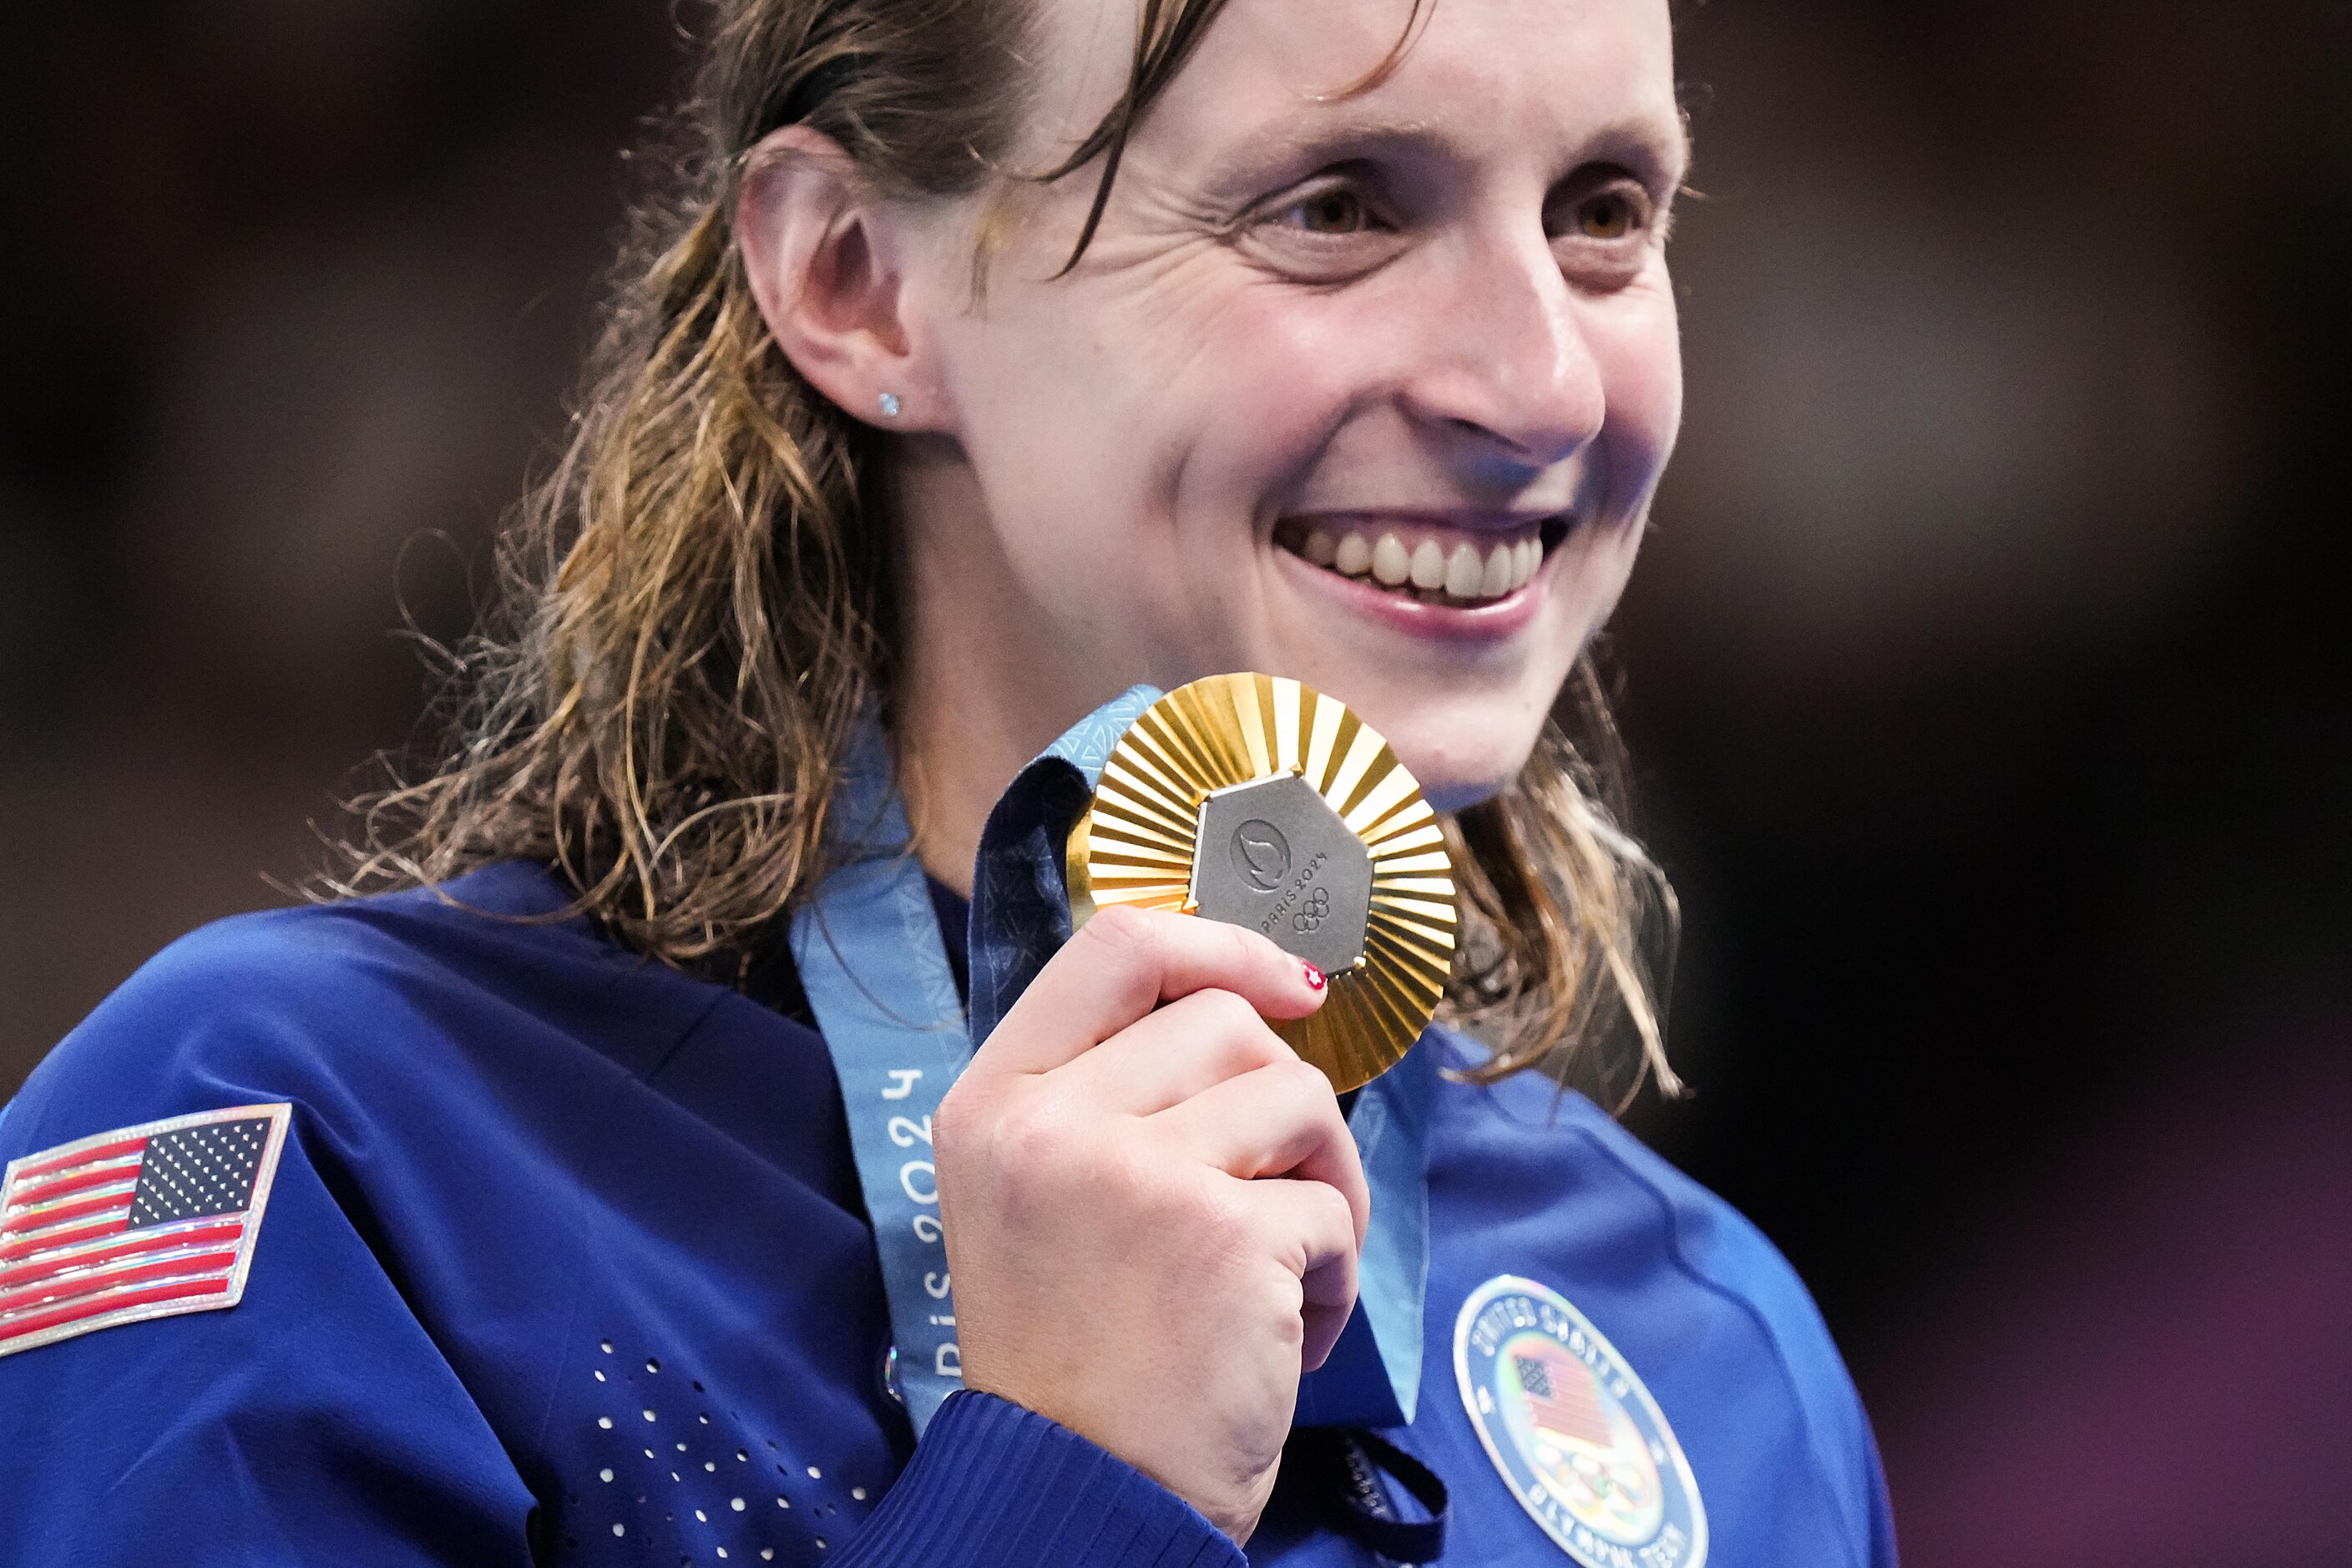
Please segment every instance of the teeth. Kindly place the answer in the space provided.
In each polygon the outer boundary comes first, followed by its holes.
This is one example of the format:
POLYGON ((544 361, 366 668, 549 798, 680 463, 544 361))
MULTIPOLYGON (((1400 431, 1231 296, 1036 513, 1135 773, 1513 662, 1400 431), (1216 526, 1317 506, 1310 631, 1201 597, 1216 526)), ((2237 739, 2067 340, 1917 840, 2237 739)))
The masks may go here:
POLYGON ((1446 560, 1444 588, 1451 596, 1466 599, 1479 596, 1484 578, 1483 564, 1476 548, 1466 542, 1456 545, 1446 560))
POLYGON ((1540 565, 1543 552, 1540 538, 1533 533, 1511 542, 1495 544, 1482 555, 1478 545, 1457 538, 1450 547, 1436 538, 1425 538, 1410 551, 1396 531, 1381 532, 1374 541, 1353 530, 1338 533, 1318 527, 1310 531, 1297 550, 1307 562, 1350 577, 1370 577, 1383 587, 1417 590, 1422 595, 1467 601, 1497 598, 1525 586, 1540 565))
POLYGON ((1517 584, 1518 552, 1515 546, 1496 544, 1486 561, 1477 591, 1479 596, 1498 597, 1513 589, 1517 584))
POLYGON ((1412 554, 1411 563, 1411 580, 1415 587, 1427 591, 1434 591, 1443 587, 1446 578, 1446 563, 1444 552, 1434 540, 1424 540, 1412 554))

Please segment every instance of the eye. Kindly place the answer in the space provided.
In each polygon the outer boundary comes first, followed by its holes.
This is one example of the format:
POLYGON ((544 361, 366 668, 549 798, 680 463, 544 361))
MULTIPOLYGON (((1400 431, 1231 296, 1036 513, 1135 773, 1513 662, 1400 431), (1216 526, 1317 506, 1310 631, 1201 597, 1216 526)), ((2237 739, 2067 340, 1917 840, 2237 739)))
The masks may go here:
POLYGON ((1273 215, 1278 223, 1307 233, 1336 236, 1361 233, 1371 225, 1370 212, 1360 193, 1347 185, 1331 185, 1314 191, 1273 215))
POLYGON ((1407 229, 1375 174, 1328 169, 1313 178, 1272 197, 1238 224, 1232 239, 1265 267, 1292 280, 1317 285, 1340 284, 1364 275, 1393 258, 1407 244, 1407 229))
POLYGON ((1564 272, 1583 286, 1605 290, 1623 287, 1641 275, 1664 237, 1665 216, 1648 188, 1622 171, 1594 170, 1568 191, 1546 216, 1564 272))
POLYGON ((1613 189, 1594 194, 1579 204, 1575 216, 1577 230, 1582 237, 1604 242, 1623 238, 1638 226, 1640 216, 1631 196, 1624 191, 1613 189))

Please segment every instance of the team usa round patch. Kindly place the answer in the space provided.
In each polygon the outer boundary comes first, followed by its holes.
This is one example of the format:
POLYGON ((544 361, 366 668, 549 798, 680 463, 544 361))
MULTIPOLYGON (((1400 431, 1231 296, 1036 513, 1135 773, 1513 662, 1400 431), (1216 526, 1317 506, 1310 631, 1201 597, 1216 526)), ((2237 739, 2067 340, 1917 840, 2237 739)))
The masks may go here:
POLYGON ((1622 1356, 1568 1300, 1538 1282, 1506 1274, 1484 1283, 1463 1303, 1454 1335, 1454 1361, 1462 1397, 1482 1443, 1522 1506, 1559 1547, 1585 1568, 1701 1568, 1707 1552, 1707 1528, 1698 1489, 1684 1452, 1655 1401, 1622 1356))

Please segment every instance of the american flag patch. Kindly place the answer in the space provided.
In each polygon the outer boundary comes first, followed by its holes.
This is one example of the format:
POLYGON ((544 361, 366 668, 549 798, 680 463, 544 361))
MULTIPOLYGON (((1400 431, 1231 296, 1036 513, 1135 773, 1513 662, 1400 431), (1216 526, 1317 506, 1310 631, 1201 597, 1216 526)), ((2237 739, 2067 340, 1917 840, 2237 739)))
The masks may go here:
POLYGON ((122 1323, 234 1306, 241 1298, 265 1206, 291 1115, 284 1103, 207 1111, 104 1132, 12 1161, 0 1185, 0 1356, 122 1323))
POLYGON ((1580 1361, 1548 1342, 1531 1344, 1528 1353, 1514 1355, 1514 1367, 1536 1424, 1552 1433, 1605 1447, 1612 1444, 1610 1424, 1593 1373, 1580 1361))

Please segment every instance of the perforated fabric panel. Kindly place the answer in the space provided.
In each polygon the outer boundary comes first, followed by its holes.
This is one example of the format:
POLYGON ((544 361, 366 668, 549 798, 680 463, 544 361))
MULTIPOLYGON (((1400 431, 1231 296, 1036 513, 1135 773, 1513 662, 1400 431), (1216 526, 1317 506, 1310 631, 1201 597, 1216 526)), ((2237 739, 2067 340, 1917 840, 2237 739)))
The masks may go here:
POLYGON ((642 1353, 646 1348, 601 1338, 589 1370, 594 1431, 583 1450, 599 1461, 593 1472, 566 1485, 560 1534, 561 1561, 583 1564, 819 1562, 855 1529, 887 1478, 859 1478, 829 1471, 822 1455, 789 1451, 775 1438, 750 1429, 737 1411, 675 1357, 642 1353))

